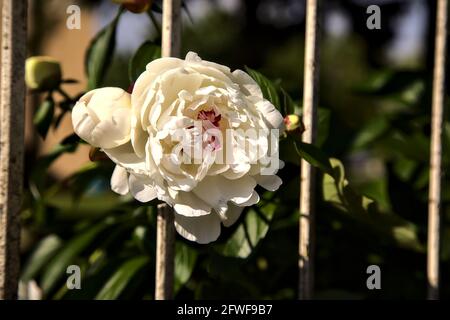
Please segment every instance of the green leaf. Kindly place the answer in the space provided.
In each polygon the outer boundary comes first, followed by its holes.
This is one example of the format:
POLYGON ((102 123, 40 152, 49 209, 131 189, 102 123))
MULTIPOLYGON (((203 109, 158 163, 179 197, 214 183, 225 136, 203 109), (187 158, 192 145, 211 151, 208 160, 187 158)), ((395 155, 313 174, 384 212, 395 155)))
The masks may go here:
POLYGON ((152 61, 161 57, 161 47, 150 41, 147 41, 140 46, 131 59, 129 65, 129 77, 131 82, 135 82, 141 73, 145 71, 146 65, 152 61))
POLYGON ((320 169, 326 173, 333 174, 331 165, 328 157, 318 148, 314 145, 306 143, 299 141, 295 141, 295 147, 297 151, 301 158, 302 158, 308 162, 312 165, 320 169))
POLYGON ((80 138, 75 134, 71 134, 61 141, 61 143, 55 146, 51 152, 44 156, 40 158, 37 162, 33 167, 32 172, 30 177, 30 181, 39 187, 41 187, 44 185, 47 175, 47 168, 60 156, 65 153, 72 153, 77 149, 80 138))
POLYGON ((426 92, 426 74, 422 71, 402 70, 398 71, 388 70, 384 70, 374 73, 366 82, 359 85, 355 88, 356 93, 362 94, 368 96, 374 96, 398 102, 407 106, 419 103, 426 92))
POLYGON ((329 109, 319 108, 318 109, 318 115, 317 113, 318 120, 317 129, 318 127, 317 134, 317 146, 322 146, 325 142, 328 137, 329 133, 330 121, 331 117, 331 113, 329 109))
POLYGON ((366 182, 358 184, 358 192, 376 200, 377 204, 381 210, 385 212, 391 210, 391 205, 389 195, 387 178, 382 175, 377 178, 370 179, 366 182))
POLYGON ((414 174, 419 166, 418 162, 402 156, 398 156, 394 163, 393 164, 393 172, 397 175, 399 179, 405 182, 407 182, 415 178, 414 174))
POLYGON ((196 263, 198 254, 196 250, 189 246, 181 242, 176 242, 175 265, 175 278, 174 289, 175 295, 179 291, 184 284, 188 281, 191 275, 196 263))
POLYGON ((277 85, 273 83, 273 82, 263 75, 257 71, 247 67, 245 68, 247 72, 257 83, 261 88, 264 98, 265 98, 271 102, 279 111, 280 109, 280 101, 278 93, 277 85))
POLYGON ((333 158, 329 160, 332 167, 332 174, 325 174, 323 177, 323 197, 325 201, 333 203, 335 205, 342 205, 343 207, 343 202, 341 198, 341 195, 343 191, 346 181, 344 177, 344 169, 343 164, 338 160, 333 158))
POLYGON ((288 162, 293 164, 297 166, 300 166, 300 160, 301 160, 298 154, 295 150, 294 139, 291 135, 287 135, 285 138, 280 140, 279 145, 279 156, 284 162, 288 162))
POLYGON ((357 135, 353 143, 353 148, 356 150, 366 147, 369 144, 375 141, 383 135, 389 128, 389 122, 384 118, 379 117, 365 125, 361 131, 357 135))
POLYGON ((39 107, 34 117, 33 122, 40 136, 45 139, 54 116, 55 104, 53 98, 50 96, 44 100, 39 107))
POLYGON ((424 248, 418 237, 418 233, 417 226, 412 223, 393 213, 380 211, 377 204, 374 200, 355 192, 350 186, 345 177, 344 167, 340 161, 336 159, 331 159, 331 164, 333 168, 333 176, 326 174, 323 177, 323 199, 331 204, 354 219, 372 230, 382 238, 389 238, 401 247, 421 252, 423 252, 424 248))
POLYGON ((416 160, 423 163, 427 163, 429 159, 430 141, 426 134, 418 131, 407 134, 398 130, 390 130, 389 135, 385 135, 385 136, 382 142, 382 147, 384 152, 389 153, 393 155, 399 155, 408 158, 412 160, 416 160))
POLYGON ((258 244, 266 235, 269 229, 269 225, 277 208, 276 204, 272 202, 268 202, 264 204, 260 204, 249 209, 243 221, 224 245, 216 248, 222 255, 231 257, 246 258, 252 253, 258 244))
POLYGON ((92 41, 86 53, 86 69, 88 77, 88 90, 92 90, 101 86, 107 70, 111 63, 116 42, 116 32, 119 19, 124 9, 120 9, 113 21, 98 33, 92 41))
POLYGON ((424 75, 423 72, 417 71, 401 70, 403 71, 382 70, 384 71, 377 72, 372 75, 369 80, 362 84, 357 87, 356 90, 359 93, 371 95, 391 95, 409 89, 413 85, 422 80, 424 75))
POLYGON ((299 106, 295 103, 289 94, 281 87, 280 88, 280 93, 281 91, 280 97, 281 102, 280 111, 281 111, 283 115, 298 114, 300 110, 299 111, 299 106))
POLYGON ((62 191, 54 194, 46 195, 45 203, 53 208, 58 210, 58 218, 62 220, 71 221, 75 221, 84 218, 92 218, 102 216, 111 211, 117 208, 124 203, 125 199, 122 199, 113 193, 111 192, 105 192, 93 194, 86 193, 80 197, 77 197, 66 191, 62 191))
POLYGON ((106 224, 97 224, 78 236, 70 240, 54 257, 49 263, 42 276, 41 282, 40 284, 42 289, 45 293, 49 293, 62 278, 66 271, 67 267, 73 263, 76 257, 88 247, 96 237, 106 226, 106 224))
POLYGON ((101 300, 110 300, 117 299, 133 278, 139 270, 141 270, 149 261, 149 256, 140 256, 124 262, 119 268, 111 277, 102 288, 98 294, 97 293, 96 299, 101 300))
POLYGON ((36 276, 54 255, 57 250, 61 248, 62 242, 60 238, 56 235, 53 234, 46 237, 39 242, 36 246, 33 252, 28 259, 23 268, 21 279, 24 281, 28 281, 36 277, 36 276))

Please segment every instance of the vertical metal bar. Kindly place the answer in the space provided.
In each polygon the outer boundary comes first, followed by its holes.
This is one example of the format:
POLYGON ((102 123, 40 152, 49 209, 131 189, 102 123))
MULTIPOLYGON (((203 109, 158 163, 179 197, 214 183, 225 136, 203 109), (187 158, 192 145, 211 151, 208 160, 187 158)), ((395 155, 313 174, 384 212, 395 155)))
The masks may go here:
POLYGON ((436 24, 435 47, 433 86, 432 109, 431 147, 430 154, 430 178, 429 195, 428 218, 428 240, 427 263, 428 295, 428 299, 439 299, 439 266, 440 232, 440 207, 441 203, 442 143, 442 134, 445 88, 445 73, 446 51, 448 8, 448 0, 438 0, 436 24))
POLYGON ((0 299, 17 299, 17 294, 19 270, 19 244, 20 234, 19 215, 21 204, 23 173, 24 135, 24 123, 25 119, 24 110, 25 98, 24 67, 26 55, 27 9, 27 0, 3 0, 2 13, 2 39, 0 116, 0 299))
MULTIPOLYGON (((173 209, 166 204, 162 204, 158 206, 157 215, 157 232, 156 265, 155 300, 165 300, 173 298, 174 274, 175 235, 174 220, 174 214, 173 209)), ((178 57, 180 53, 181 27, 181 0, 163 0, 163 7, 162 36, 162 57, 178 57)))
POLYGON ((174 214, 173 209, 166 204, 159 204, 157 210, 157 233, 156 256, 156 271, 155 294, 155 300, 167 300, 173 298, 174 274, 175 233, 174 224, 174 214))
MULTIPOLYGON (((300 214, 299 227, 299 299, 311 299, 313 294, 314 281, 313 258, 313 251, 315 210, 314 206, 315 196, 314 192, 315 186, 315 170, 308 162, 302 159, 301 165, 300 199, 299 210, 300 214)), ((305 127, 305 131, 302 135, 302 141, 306 143, 314 143, 316 139, 318 92, 319 64, 319 46, 318 39, 319 35, 318 0, 307 0, 306 15, 305 49, 304 72, 303 120, 305 127)))
POLYGON ((179 57, 180 53, 181 37, 181 0, 164 0, 163 3, 162 38, 162 57, 179 57))

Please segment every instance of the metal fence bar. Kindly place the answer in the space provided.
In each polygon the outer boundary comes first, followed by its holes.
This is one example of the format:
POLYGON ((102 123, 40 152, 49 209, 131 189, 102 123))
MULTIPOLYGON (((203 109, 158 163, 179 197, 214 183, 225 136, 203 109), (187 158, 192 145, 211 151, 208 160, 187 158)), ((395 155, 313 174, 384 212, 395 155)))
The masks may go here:
MULTIPOLYGON (((174 223, 174 214, 173 209, 166 204, 159 204, 157 212, 157 227, 156 264, 155 300, 165 300, 173 298, 174 275, 175 234, 174 223)), ((163 7, 162 36, 162 57, 168 57, 173 56, 178 57, 180 53, 181 27, 181 0, 163 0, 163 7)))
POLYGON ((19 252, 20 232, 19 215, 21 204, 23 173, 24 135, 24 126, 25 116, 24 112, 25 98, 24 67, 26 55, 27 9, 27 0, 3 0, 2 11, 2 41, 0 99, 0 299, 17 299, 17 293, 19 270, 19 252))
MULTIPOLYGON (((314 220, 315 210, 314 205, 315 197, 314 193, 315 183, 315 170, 308 162, 302 159, 301 164, 300 198, 299 209, 300 214, 299 223, 299 299, 311 299, 313 294, 314 279, 313 260, 314 220)), ((308 143, 314 143, 316 138, 318 91, 319 63, 319 46, 318 42, 319 30, 318 7, 319 0, 307 0, 306 15, 305 49, 304 72, 303 120, 305 127, 305 131, 302 135, 302 141, 308 143)))
POLYGON ((448 0, 438 0, 436 24, 435 49, 433 85, 432 110, 431 145, 430 154, 430 178, 429 195, 428 218, 428 240, 427 263, 428 295, 428 299, 439 299, 439 271, 440 225, 441 185, 442 163, 442 133, 444 106, 445 86, 445 73, 448 9, 448 0))
POLYGON ((175 233, 174 226, 174 214, 173 209, 166 204, 159 204, 157 210, 157 233, 156 256, 156 270, 155 293, 155 300, 167 300, 173 298, 174 274, 175 233))

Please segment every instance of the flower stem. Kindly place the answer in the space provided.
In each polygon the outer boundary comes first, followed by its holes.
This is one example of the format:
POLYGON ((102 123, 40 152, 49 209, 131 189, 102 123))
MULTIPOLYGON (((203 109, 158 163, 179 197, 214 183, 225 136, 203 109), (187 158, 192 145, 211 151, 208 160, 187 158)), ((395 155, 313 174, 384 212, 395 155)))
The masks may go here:
POLYGON ((147 12, 148 15, 154 26, 157 31, 158 35, 161 36, 161 28, 155 16, 154 15, 153 11, 150 8, 147 12))
POLYGON ((61 94, 65 99, 69 101, 73 101, 73 100, 63 89, 59 87, 57 90, 57 92, 61 94))

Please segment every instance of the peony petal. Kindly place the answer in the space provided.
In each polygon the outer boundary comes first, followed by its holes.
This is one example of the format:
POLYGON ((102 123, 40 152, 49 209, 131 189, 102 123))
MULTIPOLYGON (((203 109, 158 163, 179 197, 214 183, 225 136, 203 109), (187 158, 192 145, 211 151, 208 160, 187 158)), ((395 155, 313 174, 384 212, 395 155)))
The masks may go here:
POLYGON ((149 63, 146 67, 146 71, 151 72, 149 73, 161 74, 166 71, 172 69, 182 66, 184 62, 182 59, 171 57, 163 57, 165 58, 156 59, 149 63))
POLYGON ((125 108, 119 108, 114 111, 111 119, 99 122, 96 127, 92 130, 91 135, 91 140, 93 145, 108 149, 117 147, 129 141, 130 139, 130 132, 131 128, 130 117, 130 110, 125 108))
POLYGON ((254 190, 251 196, 247 201, 243 202, 236 204, 240 207, 243 207, 250 206, 254 205, 258 203, 260 199, 259 194, 255 191, 254 190))
POLYGON ((231 204, 228 205, 228 210, 221 217, 222 224, 226 227, 230 227, 232 225, 237 221, 241 214, 244 208, 231 204))
POLYGON ((131 108, 130 95, 120 88, 102 88, 93 90, 83 95, 74 107, 72 111, 72 121, 75 132, 83 139, 95 147, 110 149, 126 143, 130 140, 130 133, 131 129, 130 116, 131 108))
POLYGON ((148 174, 148 169, 147 171, 145 160, 138 157, 135 153, 130 142, 115 148, 107 149, 103 149, 103 150, 113 162, 122 166, 132 172, 143 174, 148 174))
POLYGON ((237 204, 241 204, 246 202, 252 197, 256 182, 252 177, 246 176, 236 180, 232 180, 219 176, 207 176, 192 190, 197 196, 215 209, 219 214, 224 212, 227 206, 227 202, 231 201, 237 204))
POLYGON ((221 230, 220 223, 220 217, 216 214, 212 213, 210 214, 201 216, 193 217, 187 217, 179 214, 175 214, 175 227, 178 233, 185 238, 191 241, 194 241, 201 244, 206 244, 214 241, 218 239, 221 230))
POLYGON ((247 163, 243 163, 239 164, 233 164, 229 166, 230 170, 228 170, 221 175, 227 178, 227 179, 234 180, 241 178, 251 169, 251 165, 247 163))
POLYGON ((264 118, 269 125, 274 129, 279 129, 283 130, 284 128, 284 120, 282 116, 278 110, 267 100, 264 99, 256 103, 256 106, 261 114, 265 117, 264 118))
POLYGON ((123 167, 116 165, 114 170, 112 174, 110 183, 111 185, 111 189, 115 192, 121 195, 126 195, 129 191, 128 179, 128 175, 127 171, 123 167))
POLYGON ((226 66, 216 63, 208 61, 203 60, 199 57, 197 53, 191 51, 189 52, 188 52, 185 58, 185 65, 188 65, 197 64, 212 68, 212 69, 216 69, 226 74, 230 73, 230 69, 226 66))
POLYGON ((211 167, 209 169, 207 173, 207 175, 217 175, 221 174, 225 172, 229 169, 229 165, 225 164, 215 163, 213 163, 211 167))
MULTIPOLYGON (((251 199, 254 199, 254 188, 256 187, 256 183, 253 177, 245 176, 237 180, 233 180, 231 184, 226 186, 227 190, 225 192, 231 195, 230 201, 238 205, 244 205, 252 201, 251 199)), ((260 199, 258 198, 257 202, 260 199)), ((225 189, 225 185, 223 188, 225 189)))
POLYGON ((131 97, 129 93, 120 88, 112 87, 106 87, 104 88, 96 89, 89 92, 90 95, 86 98, 80 98, 81 101, 86 99, 87 104, 89 109, 94 112, 100 121, 110 119, 115 109, 120 108, 125 108, 131 110, 131 97))
POLYGON ((146 131, 142 130, 141 126, 139 124, 138 126, 138 121, 136 117, 132 115, 131 122, 131 143, 133 148, 135 152, 138 157, 143 158, 145 157, 145 147, 147 140, 148 135, 146 131))
POLYGON ((202 163, 199 167, 197 173, 195 177, 196 180, 199 181, 203 180, 206 175, 213 164, 216 158, 216 153, 209 149, 210 148, 205 148, 204 153, 204 158, 202 163))
POLYGON ((153 110, 157 104, 153 106, 149 114, 151 126, 156 127, 156 122, 161 114, 161 110, 168 108, 174 101, 178 99, 178 94, 183 90, 193 94, 200 86, 205 77, 206 76, 196 73, 191 73, 186 70, 182 68, 176 68, 178 69, 171 70, 162 75, 160 81, 160 91, 157 93, 160 94, 164 97, 164 101, 162 105, 160 105, 160 110, 153 110))
POLYGON ((132 106, 137 109, 133 113, 140 118, 140 122, 142 130, 146 131, 150 123, 150 119, 149 115, 151 111, 156 107, 154 106, 160 106, 164 101, 164 96, 158 90, 152 88, 152 89, 148 90, 144 101, 143 101, 136 106, 132 106))
POLYGON ((201 62, 202 60, 198 55, 196 52, 190 51, 186 54, 185 61, 188 62, 201 62))
POLYGON ((129 185, 130 191, 134 198, 139 201, 142 202, 148 202, 156 198, 157 197, 157 193, 155 189, 150 185, 144 183, 137 177, 133 174, 130 174, 129 181, 129 185))
POLYGON ((179 192, 175 200, 176 202, 174 206, 175 211, 179 214, 184 216, 191 217, 207 215, 211 213, 212 208, 194 194, 189 192, 179 192))
POLYGON ((258 84, 245 72, 241 70, 237 69, 232 74, 234 78, 234 79, 239 85, 245 89, 247 94, 252 96, 256 96, 262 98, 263 98, 263 95, 261 90, 258 84))
POLYGON ((259 185, 267 190, 271 191, 275 191, 279 188, 282 183, 282 179, 275 175, 255 175, 257 176, 253 176, 253 177, 259 185))
POLYGON ((91 133, 95 128, 97 124, 89 115, 84 102, 77 102, 74 107, 72 111, 72 123, 74 131, 78 136, 87 142, 95 147, 100 147, 94 144, 91 138, 91 133))
POLYGON ((183 60, 176 58, 168 57, 156 59, 151 62, 146 66, 146 70, 139 76, 134 85, 132 96, 132 102, 133 106, 141 106, 146 96, 148 91, 156 78, 165 72, 172 69, 179 67, 183 64, 183 60))

